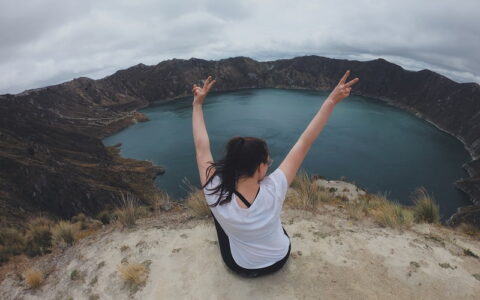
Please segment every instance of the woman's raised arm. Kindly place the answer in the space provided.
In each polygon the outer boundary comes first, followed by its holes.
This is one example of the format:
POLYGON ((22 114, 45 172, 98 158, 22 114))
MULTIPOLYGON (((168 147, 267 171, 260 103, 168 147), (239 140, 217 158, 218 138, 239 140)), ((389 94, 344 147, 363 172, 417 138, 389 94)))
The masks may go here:
POLYGON ((192 118, 193 135, 196 153, 196 157, 200 178, 202 186, 207 182, 206 170, 209 165, 209 162, 213 162, 213 158, 211 152, 209 139, 203 115, 202 106, 206 96, 212 86, 216 81, 209 76, 205 82, 203 88, 198 87, 195 83, 193 86, 192 91, 194 95, 192 118))
POLYGON ((336 104, 346 97, 348 97, 350 93, 352 85, 360 80, 356 78, 346 83, 345 82, 351 71, 347 71, 337 85, 324 102, 319 110, 295 144, 279 166, 286 176, 289 185, 290 185, 310 148, 313 143, 324 127, 336 104))

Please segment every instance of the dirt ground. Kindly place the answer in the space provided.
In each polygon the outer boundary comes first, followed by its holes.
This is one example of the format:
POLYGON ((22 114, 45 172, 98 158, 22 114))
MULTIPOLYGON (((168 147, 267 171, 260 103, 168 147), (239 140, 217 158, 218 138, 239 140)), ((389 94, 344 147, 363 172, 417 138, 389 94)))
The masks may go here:
POLYGON ((480 241, 438 225, 418 224, 409 230, 382 228, 369 219, 357 221, 349 219, 345 213, 337 207, 325 205, 318 213, 287 209, 282 214, 282 221, 291 238, 292 246, 290 258, 282 269, 277 273, 254 279, 241 278, 231 272, 224 264, 221 258, 212 219, 197 219, 186 213, 165 214, 158 218, 141 219, 135 228, 123 230, 106 227, 96 234, 86 237, 62 253, 57 253, 40 258, 34 263, 37 268, 48 274, 43 285, 35 290, 29 289, 21 279, 11 273, 0 285, 0 299, 239 299, 480 299, 480 241), (123 262, 140 262, 148 267, 148 276, 144 284, 139 286, 130 285, 120 277, 117 268, 123 262))

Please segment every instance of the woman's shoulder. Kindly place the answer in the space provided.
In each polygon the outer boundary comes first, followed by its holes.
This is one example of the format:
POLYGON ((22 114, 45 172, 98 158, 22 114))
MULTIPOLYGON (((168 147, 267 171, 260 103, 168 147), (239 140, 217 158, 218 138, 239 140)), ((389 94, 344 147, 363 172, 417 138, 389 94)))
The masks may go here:
POLYGON ((285 173, 279 168, 276 169, 266 177, 267 181, 268 182, 277 186, 287 186, 288 184, 288 182, 285 173))
POLYGON ((285 173, 279 168, 277 168, 264 179, 264 184, 270 188, 281 198, 285 197, 286 194, 288 189, 288 182, 285 173))

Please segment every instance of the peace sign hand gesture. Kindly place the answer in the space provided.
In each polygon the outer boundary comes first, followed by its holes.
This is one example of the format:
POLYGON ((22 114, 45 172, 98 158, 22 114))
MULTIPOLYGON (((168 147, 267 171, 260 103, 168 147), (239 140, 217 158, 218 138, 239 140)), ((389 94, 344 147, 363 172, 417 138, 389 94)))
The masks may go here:
POLYGON ((360 78, 356 78, 346 83, 345 82, 348 77, 350 73, 350 72, 348 69, 332 92, 330 93, 329 97, 333 102, 334 104, 338 104, 341 100, 349 96, 351 90, 351 86, 358 82, 360 78))
POLYGON ((194 97, 193 105, 202 105, 205 99, 205 98, 213 84, 217 81, 216 80, 212 80, 212 76, 208 76, 204 83, 203 88, 201 88, 195 84, 193 84, 192 93, 193 91, 194 97))

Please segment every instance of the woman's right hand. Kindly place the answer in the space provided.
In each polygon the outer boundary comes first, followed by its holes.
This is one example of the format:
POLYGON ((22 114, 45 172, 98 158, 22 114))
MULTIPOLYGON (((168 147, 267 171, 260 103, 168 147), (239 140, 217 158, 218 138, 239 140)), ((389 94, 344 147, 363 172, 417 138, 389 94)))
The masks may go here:
POLYGON ((360 78, 356 78, 346 83, 345 82, 351 72, 348 69, 346 72, 332 92, 330 93, 329 97, 334 104, 338 104, 340 101, 349 96, 351 90, 351 86, 358 82, 360 78))

